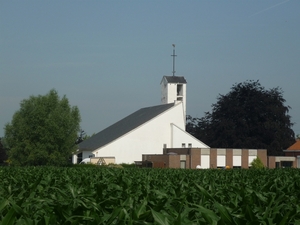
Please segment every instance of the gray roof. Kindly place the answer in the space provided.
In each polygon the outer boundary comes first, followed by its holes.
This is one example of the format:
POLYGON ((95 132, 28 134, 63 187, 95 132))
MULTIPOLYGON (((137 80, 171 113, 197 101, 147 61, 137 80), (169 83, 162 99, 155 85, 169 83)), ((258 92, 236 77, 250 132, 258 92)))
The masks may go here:
POLYGON ((132 130, 136 128, 155 117, 174 106, 174 102, 170 104, 165 104, 144 108, 141 109, 133 113, 112 125, 101 131, 90 138, 84 141, 79 144, 79 150, 90 150, 92 151, 105 145, 111 142, 132 130))
POLYGON ((187 83, 184 77, 180 76, 181 77, 177 76, 164 76, 168 82, 169 83, 187 83))

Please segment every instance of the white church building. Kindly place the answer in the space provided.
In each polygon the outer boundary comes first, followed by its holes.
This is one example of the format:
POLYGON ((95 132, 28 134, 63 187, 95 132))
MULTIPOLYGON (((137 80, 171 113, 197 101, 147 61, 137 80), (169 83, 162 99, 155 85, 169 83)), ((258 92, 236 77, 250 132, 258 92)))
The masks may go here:
POLYGON ((208 146, 185 131, 186 119, 186 81, 184 77, 180 76, 176 76, 164 76, 161 81, 161 104, 159 105, 142 108, 136 111, 131 114, 94 135, 90 138, 80 143, 78 149, 73 155, 72 160, 74 164, 80 163, 83 159, 91 157, 95 159, 100 159, 106 163, 113 163, 117 164, 124 163, 133 163, 136 161, 141 161, 144 154, 162 154, 164 148, 210 148, 208 146))

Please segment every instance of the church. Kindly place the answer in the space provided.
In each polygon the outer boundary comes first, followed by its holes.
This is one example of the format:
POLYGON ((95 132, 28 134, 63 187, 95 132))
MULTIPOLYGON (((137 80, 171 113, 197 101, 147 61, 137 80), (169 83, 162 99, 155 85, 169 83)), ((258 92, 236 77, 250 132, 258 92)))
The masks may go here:
MULTIPOLYGON (((74 164, 80 163, 84 158, 90 158, 97 161, 91 163, 105 164, 114 163, 114 164, 129 163, 130 164, 142 160, 142 155, 163 154, 163 149, 170 148, 210 148, 206 144, 197 139, 185 131, 186 119, 186 79, 182 76, 175 76, 174 71, 172 76, 163 76, 161 83, 161 104, 153 106, 142 108, 136 111, 94 135, 90 138, 80 143, 78 149, 73 155, 72 160, 74 164)), ((173 62, 173 70, 174 68, 174 60, 173 62)))
MULTIPOLYGON (((258 157, 262 160, 263 164, 267 167, 268 162, 266 149, 237 149, 211 148, 185 131, 186 123, 186 104, 187 82, 184 76, 175 76, 175 45, 173 45, 173 76, 163 76, 160 83, 161 87, 161 103, 158 105, 142 108, 125 117, 79 144, 77 150, 72 157, 73 164, 84 163, 89 163, 102 165, 123 163, 130 164, 134 163, 138 166, 157 168, 185 168, 194 169, 223 168, 227 167, 234 168, 249 168, 252 161, 258 157)), ((274 159, 274 165, 277 159, 274 159)))

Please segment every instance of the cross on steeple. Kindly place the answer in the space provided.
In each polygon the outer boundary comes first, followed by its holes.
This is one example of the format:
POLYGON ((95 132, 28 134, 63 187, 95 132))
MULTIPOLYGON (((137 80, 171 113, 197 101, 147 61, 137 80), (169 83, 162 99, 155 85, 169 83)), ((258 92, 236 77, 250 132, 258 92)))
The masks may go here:
POLYGON ((173 58, 173 70, 172 73, 174 77, 175 75, 175 57, 178 55, 175 55, 175 44, 172 44, 173 48, 173 55, 171 55, 173 58))

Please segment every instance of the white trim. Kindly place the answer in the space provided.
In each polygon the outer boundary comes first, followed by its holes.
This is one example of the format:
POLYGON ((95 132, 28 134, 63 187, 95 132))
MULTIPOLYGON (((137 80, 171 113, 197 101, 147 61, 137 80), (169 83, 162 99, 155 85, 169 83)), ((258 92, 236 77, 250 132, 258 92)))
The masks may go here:
POLYGON ((275 157, 275 162, 288 161, 295 161, 295 157, 290 156, 292 157, 286 156, 279 156, 275 157))

